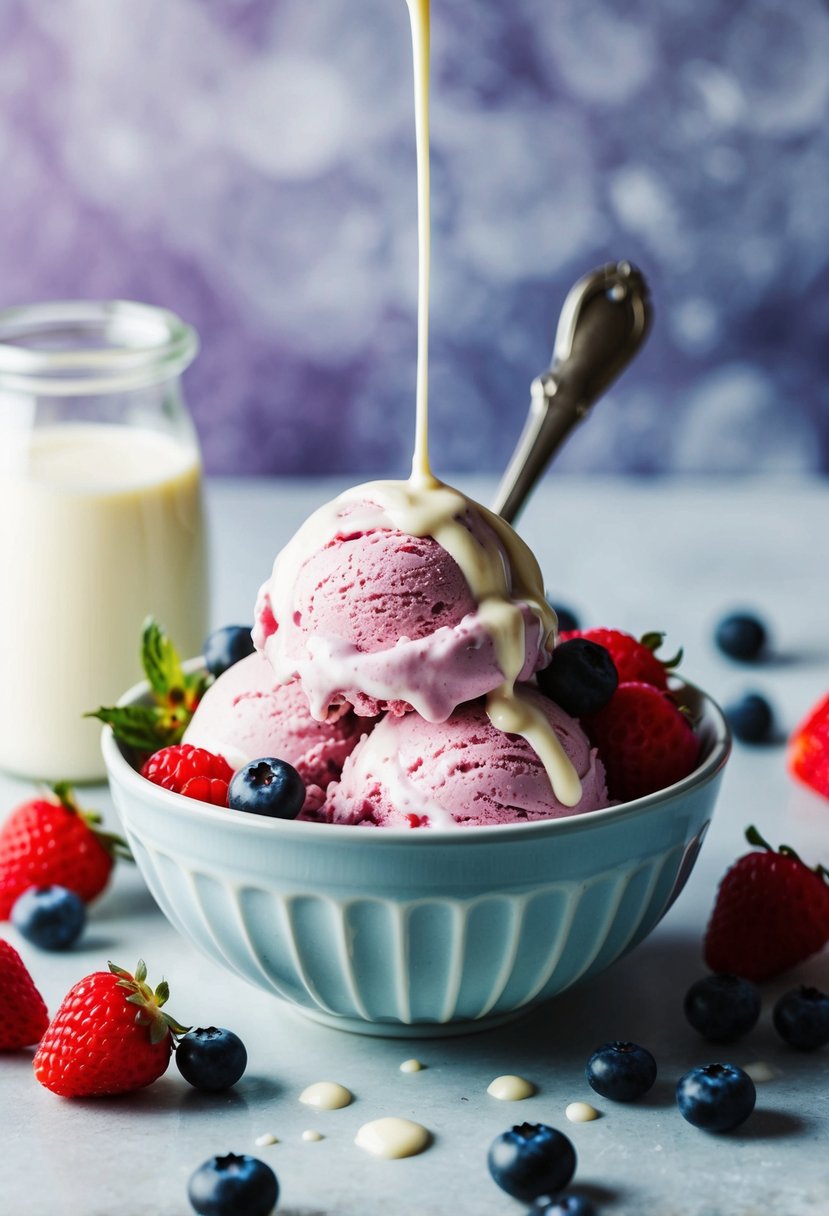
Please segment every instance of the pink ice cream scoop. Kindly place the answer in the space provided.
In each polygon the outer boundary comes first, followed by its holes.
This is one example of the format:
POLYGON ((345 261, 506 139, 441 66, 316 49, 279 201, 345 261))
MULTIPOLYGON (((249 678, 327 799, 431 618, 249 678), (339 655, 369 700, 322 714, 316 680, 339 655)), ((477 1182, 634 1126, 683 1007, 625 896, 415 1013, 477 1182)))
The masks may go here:
MULTIPOLYGON (((396 715, 413 710, 432 723, 446 720, 455 707, 499 688, 506 676, 491 620, 474 597, 464 573, 453 556, 430 535, 413 536, 384 522, 382 511, 370 502, 347 502, 337 511, 329 537, 294 560, 289 570, 275 565, 273 577, 262 588, 257 605, 254 637, 283 681, 298 679, 307 695, 315 718, 324 715, 332 704, 349 703, 359 715, 375 715, 385 709, 396 715)), ((510 677, 526 680, 550 661, 550 628, 536 607, 516 595, 509 605, 520 629, 519 668, 510 677)), ((502 543, 482 513, 469 509, 459 520, 474 548, 494 557, 510 589, 510 562, 502 543)))
POLYGON ((285 760, 296 768, 308 788, 303 818, 319 807, 329 784, 339 776, 346 758, 373 723, 358 717, 345 705, 321 723, 311 717, 307 698, 297 684, 278 686, 268 659, 255 652, 230 667, 208 689, 197 708, 184 736, 184 741, 224 756, 235 770, 254 759, 273 756, 285 760))
POLYGON ((345 763, 340 781, 330 786, 321 816, 330 822, 382 827, 415 827, 446 828, 513 823, 573 815, 609 806, 603 766, 578 722, 530 685, 518 691, 545 715, 582 783, 581 799, 572 807, 558 801, 546 771, 534 749, 520 736, 504 733, 492 725, 481 702, 461 706, 442 724, 432 724, 413 714, 400 717, 386 716, 355 749, 345 763))

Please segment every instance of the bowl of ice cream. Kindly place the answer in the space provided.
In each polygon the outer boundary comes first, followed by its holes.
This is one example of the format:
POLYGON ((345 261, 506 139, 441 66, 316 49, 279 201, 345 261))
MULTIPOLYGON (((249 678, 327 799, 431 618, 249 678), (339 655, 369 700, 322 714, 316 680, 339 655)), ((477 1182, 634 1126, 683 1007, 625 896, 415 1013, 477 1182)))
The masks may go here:
MULTIPOLYGON (((381 482, 355 488, 317 510, 279 553, 255 603, 254 653, 231 666, 208 688, 186 730, 185 741, 221 756, 237 771, 271 757, 294 766, 305 784, 305 803, 285 819, 240 808, 230 790, 228 807, 211 805, 153 783, 108 728, 102 744, 112 793, 133 853, 156 900, 173 925, 214 960, 311 1016, 345 1028, 386 1035, 448 1033, 484 1027, 512 1017, 609 966, 650 932, 684 886, 710 820, 730 741, 723 714, 705 694, 686 684, 680 697, 696 729, 672 706, 692 750, 632 802, 608 791, 605 763, 580 720, 564 711, 542 678, 556 662, 556 624, 534 556, 504 520, 423 472, 408 482, 381 482)), ((147 684, 125 694, 127 705, 153 697, 147 684)))
MULTIPOLYGON (((160 908, 176 928, 210 958, 311 1017, 347 1029, 382 1035, 446 1034, 480 1029, 513 1017, 611 965, 652 931, 684 886, 709 823, 731 742, 722 712, 705 694, 687 686, 683 695, 697 713, 701 757, 695 770, 673 786, 634 801, 583 813, 509 823, 414 831, 409 824, 373 830, 345 823, 283 821, 212 806, 160 788, 143 778, 106 727, 103 749, 113 797, 137 863, 160 908)), ((142 684, 126 695, 127 703, 148 697, 142 684)))

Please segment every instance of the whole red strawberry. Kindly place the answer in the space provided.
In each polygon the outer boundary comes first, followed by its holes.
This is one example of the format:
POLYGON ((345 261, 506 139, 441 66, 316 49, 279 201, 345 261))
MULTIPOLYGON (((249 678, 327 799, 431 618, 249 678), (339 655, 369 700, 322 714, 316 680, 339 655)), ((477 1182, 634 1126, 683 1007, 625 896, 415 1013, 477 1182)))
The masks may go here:
POLYGON ((117 856, 129 857, 127 846, 121 838, 96 828, 102 818, 96 813, 80 809, 70 788, 65 782, 54 785, 54 796, 33 799, 15 808, 0 829, 0 919, 8 919, 13 905, 20 894, 31 886, 59 885, 72 889, 85 903, 94 899, 105 888, 117 856))
POLYGON ((791 968, 822 949, 829 939, 829 885, 826 872, 821 866, 811 870, 787 845, 775 852, 752 826, 746 832, 746 840, 760 849, 740 857, 727 871, 721 882, 705 936, 704 953, 706 964, 714 971, 732 973, 756 982, 769 979, 791 968))
POLYGON ((829 799, 829 695, 822 699, 792 734, 789 747, 788 764, 792 774, 812 789, 829 799))
POLYGON ((682 655, 681 649, 672 659, 663 660, 654 653, 659 649, 664 639, 664 634, 659 632, 646 633, 639 641, 629 633, 620 630, 600 627, 586 630, 563 631, 558 639, 562 642, 578 636, 603 646, 609 651, 618 673, 619 683, 632 682, 646 683, 663 690, 667 689, 667 677, 680 662, 682 655))
POLYGON ((168 1066, 173 1046, 173 1035, 186 1033, 186 1029, 161 1010, 169 995, 168 985, 163 980, 154 991, 146 984, 147 969, 140 960, 133 975, 111 963, 108 971, 95 972, 78 982, 68 993, 47 1029, 34 1058, 33 1066, 37 1080, 53 1093, 66 1097, 102 1096, 130 1092, 151 1084, 163 1074, 168 1066))
POLYGON ((31 976, 17 951, 6 941, 0 938, 0 1051, 16 1050, 36 1044, 45 1032, 49 1019, 46 1005, 31 976))
POLYGON ((609 793, 614 800, 627 801, 649 794, 673 784, 690 773, 698 761, 699 743, 689 720, 669 694, 646 682, 620 683, 606 707, 582 719, 582 724, 605 766, 609 793))
POLYGON ((164 788, 191 798, 221 806, 227 806, 228 785, 233 775, 233 770, 224 757, 189 744, 179 744, 155 751, 141 768, 141 775, 164 788))

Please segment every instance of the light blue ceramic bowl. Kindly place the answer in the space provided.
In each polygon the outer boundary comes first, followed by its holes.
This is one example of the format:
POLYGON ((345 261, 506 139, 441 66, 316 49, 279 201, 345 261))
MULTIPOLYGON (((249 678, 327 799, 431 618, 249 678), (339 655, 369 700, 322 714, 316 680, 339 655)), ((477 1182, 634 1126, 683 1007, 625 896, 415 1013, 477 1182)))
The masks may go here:
MULTIPOLYGON (((102 747, 113 796, 137 862, 157 903, 174 926, 213 960, 312 1017, 339 1027, 377 1035, 447 1034, 480 1029, 508 1019, 605 968, 641 941, 655 926, 686 883, 710 820, 731 741, 721 710, 703 693, 687 690, 700 715, 703 760, 692 775, 657 794, 605 810, 547 822, 456 830, 369 829, 278 821, 209 806, 166 791, 140 777, 106 728, 102 747)), ((147 694, 144 684, 126 695, 125 702, 147 694)))

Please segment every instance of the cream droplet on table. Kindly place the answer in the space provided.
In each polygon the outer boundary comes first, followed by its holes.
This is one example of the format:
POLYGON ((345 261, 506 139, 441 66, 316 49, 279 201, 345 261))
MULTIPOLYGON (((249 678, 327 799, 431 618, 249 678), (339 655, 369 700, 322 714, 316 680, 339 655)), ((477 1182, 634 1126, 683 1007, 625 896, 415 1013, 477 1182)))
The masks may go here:
POLYGON ((533 1096, 536 1092, 536 1088, 533 1083, 518 1075, 503 1075, 494 1079, 487 1088, 487 1093, 494 1098, 504 1101, 518 1101, 533 1096))
POLYGON ((576 1123, 582 1123, 592 1121, 600 1117, 599 1111, 589 1103, 582 1101, 576 1101, 569 1104, 565 1110, 565 1115, 569 1121, 576 1123))
POLYGON ((419 1060, 412 1058, 400 1063, 399 1070, 404 1073, 413 1073, 418 1072, 424 1069, 424 1065, 419 1060))
POLYGON ((764 1061, 760 1060, 747 1064, 743 1066, 744 1070, 751 1079, 757 1084, 766 1083, 776 1078, 777 1073, 771 1065, 764 1061))
POLYGON ((256 1137, 255 1144, 258 1147, 262 1147, 271 1146, 278 1143, 278 1139, 272 1132, 266 1132, 256 1137))
POLYGON ((308 1142, 318 1142, 323 1140, 324 1136, 318 1131, 314 1129, 308 1129, 302 1132, 301 1137, 302 1140, 308 1142))
POLYGON ((353 1095, 348 1089, 336 1082, 322 1081, 309 1086, 300 1094, 299 1101, 306 1105, 322 1110, 335 1110, 348 1106, 353 1100, 353 1095))
POLYGON ((424 1126, 412 1121, 396 1117, 384 1117, 365 1124, 359 1129, 355 1140, 355 1144, 376 1156, 388 1159, 397 1159, 413 1156, 423 1151, 431 1141, 431 1134, 424 1126))

